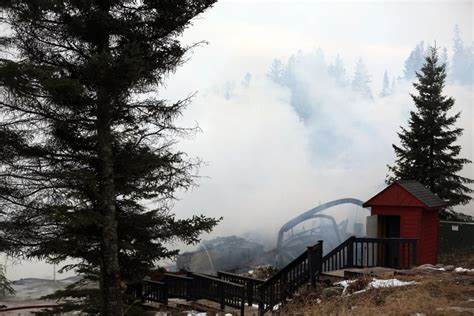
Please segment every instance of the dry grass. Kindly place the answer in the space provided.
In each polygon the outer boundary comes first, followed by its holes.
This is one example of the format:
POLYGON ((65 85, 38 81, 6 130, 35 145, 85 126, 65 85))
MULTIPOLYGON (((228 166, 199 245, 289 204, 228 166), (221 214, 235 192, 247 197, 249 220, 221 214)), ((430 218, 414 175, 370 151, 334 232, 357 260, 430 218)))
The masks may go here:
POLYGON ((462 267, 472 269, 474 269, 474 251, 470 253, 464 252, 458 252, 440 255, 439 258, 439 262, 446 265, 454 265, 457 267, 462 267))
POLYGON ((397 276, 398 279, 406 281, 415 281, 419 284, 402 287, 370 290, 362 293, 343 297, 336 297, 317 303, 317 299, 313 296, 311 300, 300 299, 300 302, 307 302, 299 305, 295 303, 288 305, 281 315, 307 316, 312 315, 411 315, 418 313, 423 313, 427 315, 474 315, 468 311, 458 312, 449 308, 454 306, 474 309, 474 276, 462 275, 453 273, 433 271, 425 271, 418 274, 397 276))

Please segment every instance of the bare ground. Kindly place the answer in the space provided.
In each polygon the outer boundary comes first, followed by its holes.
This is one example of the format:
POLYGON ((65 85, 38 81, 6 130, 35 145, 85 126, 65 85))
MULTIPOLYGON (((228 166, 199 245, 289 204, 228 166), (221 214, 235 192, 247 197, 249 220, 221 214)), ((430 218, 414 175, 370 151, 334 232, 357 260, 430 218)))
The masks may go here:
MULTIPOLYGON (((362 293, 345 296, 338 296, 327 299, 321 299, 321 289, 301 293, 300 297, 286 305, 279 315, 307 316, 312 315, 442 315, 474 315, 474 275, 462 274, 454 272, 446 272, 429 269, 422 270, 409 270, 406 274, 394 276, 400 281, 416 281, 417 284, 399 287, 380 289, 373 289, 362 293)), ((363 279, 359 284, 367 284, 363 279)))

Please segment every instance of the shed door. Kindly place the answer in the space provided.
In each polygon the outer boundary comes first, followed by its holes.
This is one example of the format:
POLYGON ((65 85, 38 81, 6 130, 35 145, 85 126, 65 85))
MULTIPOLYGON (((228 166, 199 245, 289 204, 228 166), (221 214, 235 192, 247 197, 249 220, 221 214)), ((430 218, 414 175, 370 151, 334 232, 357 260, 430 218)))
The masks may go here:
POLYGON ((386 238, 400 238, 400 216, 385 216, 385 233, 383 237, 386 238))
MULTIPOLYGON (((381 238, 400 238, 400 216, 381 216, 381 238)), ((392 267, 400 267, 400 247, 398 242, 390 242, 385 243, 383 260, 385 266, 392 267)))

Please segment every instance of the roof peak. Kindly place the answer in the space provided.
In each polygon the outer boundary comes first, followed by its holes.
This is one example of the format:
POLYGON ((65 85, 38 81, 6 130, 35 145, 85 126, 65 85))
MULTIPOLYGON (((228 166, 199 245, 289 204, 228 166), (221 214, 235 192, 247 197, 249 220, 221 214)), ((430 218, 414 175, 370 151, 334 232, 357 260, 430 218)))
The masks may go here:
POLYGON ((431 208, 437 208, 441 207, 446 206, 446 203, 434 193, 417 180, 398 180, 395 182, 404 188, 404 189, 415 197, 428 207, 431 208))
POLYGON ((438 209, 446 206, 446 203, 417 180, 396 180, 374 196, 366 202, 364 203, 364 207, 371 206, 375 199, 386 194, 394 186, 400 187, 404 191, 406 192, 422 205, 426 208, 431 209, 438 209))

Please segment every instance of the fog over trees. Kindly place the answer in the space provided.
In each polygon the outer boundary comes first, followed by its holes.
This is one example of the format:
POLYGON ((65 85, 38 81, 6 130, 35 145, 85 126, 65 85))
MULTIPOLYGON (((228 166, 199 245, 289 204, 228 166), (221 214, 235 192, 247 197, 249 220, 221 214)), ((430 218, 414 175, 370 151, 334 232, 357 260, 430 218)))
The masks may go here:
POLYGON ((456 24, 454 31, 454 37, 453 54, 451 62, 451 81, 459 83, 468 86, 472 86, 474 82, 474 42, 470 45, 465 44, 462 39, 461 33, 458 26, 456 24))
POLYGON ((385 97, 390 95, 392 87, 391 87, 387 71, 385 69, 383 80, 383 86, 382 90, 380 94, 381 97, 385 97))
MULTIPOLYGON (((268 77, 277 84, 288 88, 291 92, 291 103, 297 113, 304 121, 308 121, 315 113, 314 108, 314 98, 310 97, 311 91, 308 90, 308 82, 315 81, 323 85, 330 84, 333 89, 339 90, 343 93, 348 93, 348 87, 354 92, 356 97, 368 100, 375 98, 372 91, 373 77, 369 72, 365 62, 361 57, 353 67, 353 73, 348 75, 343 59, 339 53, 328 65, 322 47, 311 53, 304 53, 300 51, 290 56, 286 63, 279 59, 274 59, 269 68, 268 77)), ((440 52, 439 63, 447 65, 447 82, 468 86, 472 86, 473 82, 474 45, 468 46, 464 43, 459 28, 455 26, 453 36, 453 53, 450 59, 447 47, 439 48, 440 52)), ((425 57, 428 53, 428 47, 424 41, 420 41, 409 54, 404 63, 404 67, 398 75, 390 80, 386 70, 382 79, 382 87, 379 97, 386 97, 394 93, 397 87, 397 82, 411 82, 417 79, 416 73, 420 71, 425 61, 425 57)))

